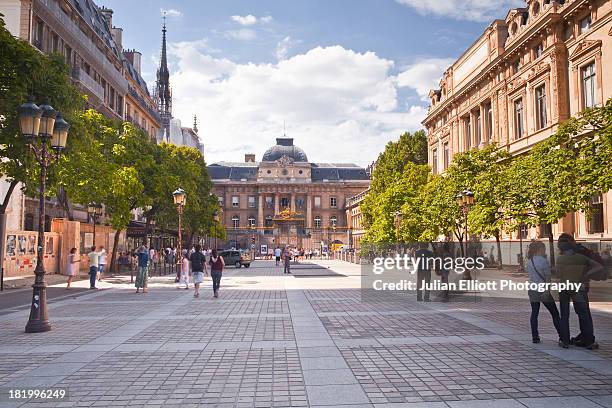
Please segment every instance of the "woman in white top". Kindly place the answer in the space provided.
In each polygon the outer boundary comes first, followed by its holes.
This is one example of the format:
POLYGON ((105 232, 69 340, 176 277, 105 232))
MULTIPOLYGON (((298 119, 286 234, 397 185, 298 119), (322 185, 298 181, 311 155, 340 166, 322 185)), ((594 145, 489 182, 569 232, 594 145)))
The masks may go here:
MULTIPOLYGON (((551 278, 551 267, 546 255, 545 244, 539 241, 534 241, 529 244, 527 259, 527 269, 530 282, 539 284, 550 282, 551 278)), ((540 343, 540 339, 538 331, 538 317, 541 302, 547 308, 551 315, 553 322, 558 334, 560 335, 560 316, 554 299, 549 291, 540 292, 529 290, 529 296, 532 310, 530 320, 533 343, 540 343)))
POLYGON ((80 261, 79 257, 76 252, 77 252, 77 248, 72 248, 69 253, 67 262, 65 275, 68 276, 67 285, 66 289, 70 289, 72 278, 78 274, 80 261))
POLYGON ((98 271, 98 281, 101 281, 101 279, 105 271, 105 269, 107 261, 107 253, 104 247, 105 246, 100 246, 99 249, 98 271))
MULTIPOLYGON (((185 250, 184 250, 182 255, 181 268, 180 280, 179 285, 184 283, 185 285, 185 289, 188 290, 189 288, 189 279, 190 265, 187 251, 185 250)), ((176 287, 180 289, 180 286, 176 287)))

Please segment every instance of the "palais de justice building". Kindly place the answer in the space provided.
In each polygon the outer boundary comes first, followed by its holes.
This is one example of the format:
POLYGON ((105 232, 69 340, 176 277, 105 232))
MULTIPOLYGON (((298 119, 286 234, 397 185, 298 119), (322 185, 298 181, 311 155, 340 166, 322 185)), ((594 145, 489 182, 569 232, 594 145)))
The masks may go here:
POLYGON ((289 245, 306 249, 320 249, 332 243, 350 245, 352 230, 348 227, 345 207, 347 199, 367 189, 370 183, 369 175, 366 169, 353 164, 321 163, 311 163, 302 149, 294 145, 292 138, 277 138, 277 143, 266 151, 260 162, 255 161, 255 155, 246 154, 244 162, 222 162, 210 165, 208 170, 214 186, 212 191, 218 198, 222 209, 221 220, 226 229, 227 242, 217 244, 220 248, 225 246, 241 248, 250 248, 253 241, 257 251, 263 246, 269 249, 289 245))

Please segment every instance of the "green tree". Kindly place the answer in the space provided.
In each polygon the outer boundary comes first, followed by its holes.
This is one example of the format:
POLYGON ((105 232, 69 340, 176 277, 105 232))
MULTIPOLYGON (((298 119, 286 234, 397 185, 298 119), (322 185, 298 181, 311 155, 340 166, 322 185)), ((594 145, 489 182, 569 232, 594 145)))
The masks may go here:
MULTIPOLYGON (((33 96, 36 102, 43 102, 48 98, 49 103, 65 117, 68 122, 72 124, 83 103, 84 99, 72 84, 69 75, 67 66, 60 55, 45 56, 24 41, 16 38, 5 28, 3 17, 0 13, 0 86, 0 158, 0 174, 8 183, 7 193, 0 201, 0 215, 5 213, 12 194, 19 183, 23 183, 27 194, 34 195, 38 190, 38 182, 36 178, 38 171, 38 165, 29 152, 19 129, 18 112, 19 106, 28 100, 28 96, 33 96)), ((72 142, 70 137, 68 143, 72 142)))

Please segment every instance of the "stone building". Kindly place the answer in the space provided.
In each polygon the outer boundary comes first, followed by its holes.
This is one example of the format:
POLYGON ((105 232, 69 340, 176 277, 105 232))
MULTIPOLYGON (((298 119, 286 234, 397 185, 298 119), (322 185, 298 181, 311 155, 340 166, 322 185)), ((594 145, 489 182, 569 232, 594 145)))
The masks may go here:
POLYGON ((266 151, 260 162, 255 162, 255 155, 247 154, 243 163, 220 162, 207 167, 213 183, 213 193, 218 197, 222 209, 221 220, 226 229, 227 243, 218 243, 219 247, 249 248, 252 244, 258 250, 290 245, 307 249, 324 249, 333 244, 347 244, 349 239, 349 227, 346 216, 347 199, 368 188, 370 181, 366 170, 354 164, 311 163, 302 149, 294 145, 292 138, 277 138, 277 144, 266 151))
MULTIPOLYGON (((434 173, 444 173, 454 154, 493 143, 513 154, 519 154, 528 150, 536 143, 552 135, 563 121, 588 107, 599 106, 612 96, 612 2, 607 0, 526 0, 525 7, 510 10, 505 19, 493 21, 484 32, 444 73, 439 83, 439 88, 430 92, 431 106, 423 124, 427 128, 429 140, 429 163, 434 173)), ((612 238, 612 193, 592 198, 593 214, 588 220, 584 214, 569 214, 552 227, 555 235, 560 232, 570 232, 583 239, 612 238)), ((531 230, 524 228, 517 232, 523 238, 534 238, 545 235, 550 225, 531 230)))
POLYGON ((352 197, 347 198, 345 207, 346 209, 347 224, 349 228, 350 234, 349 236, 350 240, 348 246, 358 252, 361 247, 361 241, 366 231, 362 221, 362 214, 360 206, 362 202, 365 198, 369 190, 370 189, 363 191, 352 197))

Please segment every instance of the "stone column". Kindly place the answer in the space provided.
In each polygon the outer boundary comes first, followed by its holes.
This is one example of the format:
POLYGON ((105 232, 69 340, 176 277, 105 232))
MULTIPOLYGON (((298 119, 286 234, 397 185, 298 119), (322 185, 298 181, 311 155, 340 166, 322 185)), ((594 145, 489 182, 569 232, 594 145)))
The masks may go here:
POLYGON ((259 193, 258 198, 258 211, 257 226, 261 228, 262 227, 264 227, 264 195, 261 193, 259 193))
POLYGON ((295 212, 296 210, 296 200, 295 193, 292 192, 290 195, 290 208, 292 212, 295 212))
POLYGON ((312 199, 313 199, 311 195, 309 193, 306 197, 306 208, 307 206, 306 215, 306 227, 308 228, 312 228, 312 199))
POLYGON ((280 205, 280 195, 279 193, 275 193, 274 200, 274 211, 275 215, 279 213, 280 205))

